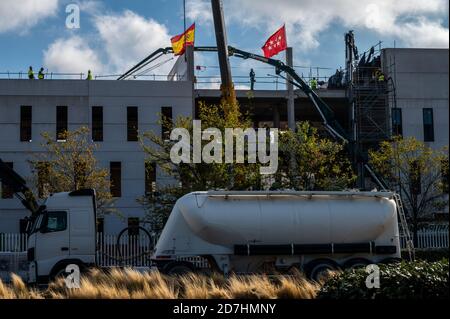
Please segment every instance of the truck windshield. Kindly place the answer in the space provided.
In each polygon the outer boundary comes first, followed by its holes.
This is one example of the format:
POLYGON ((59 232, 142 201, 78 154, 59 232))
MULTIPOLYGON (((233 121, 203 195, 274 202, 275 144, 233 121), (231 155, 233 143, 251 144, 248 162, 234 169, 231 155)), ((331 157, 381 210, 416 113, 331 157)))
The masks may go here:
POLYGON ((67 212, 63 211, 43 211, 36 217, 31 229, 31 233, 35 233, 41 231, 46 233, 63 231, 67 229, 67 212))

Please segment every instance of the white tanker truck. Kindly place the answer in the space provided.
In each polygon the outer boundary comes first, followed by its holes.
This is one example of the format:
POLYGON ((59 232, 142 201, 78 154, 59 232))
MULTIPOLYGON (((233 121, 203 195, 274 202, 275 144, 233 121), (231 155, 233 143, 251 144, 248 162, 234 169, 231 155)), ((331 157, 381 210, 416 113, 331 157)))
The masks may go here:
POLYGON ((206 258, 212 268, 221 272, 252 273, 272 269, 278 271, 286 271, 293 268, 301 268, 312 278, 316 278, 323 270, 356 267, 373 263, 388 262, 400 259, 401 255, 395 193, 386 192, 289 192, 197 192, 186 195, 178 200, 156 245, 152 259, 159 269, 170 274, 187 272, 196 269, 192 263, 178 260, 198 256, 206 258))
MULTIPOLYGON (((168 274, 178 274, 196 270, 195 264, 185 260, 201 257, 207 260, 212 270, 227 273, 247 273, 275 271, 287 271, 293 268, 301 268, 312 278, 316 278, 323 270, 354 267, 375 263, 392 261, 400 258, 399 229, 397 219, 397 208, 394 193, 384 192, 197 192, 186 195, 178 200, 157 243, 152 256, 153 263, 160 270, 168 274)), ((76 264, 82 268, 96 266, 96 231, 95 190, 83 190, 67 193, 62 193, 51 195, 35 214, 28 242, 29 274, 30 282, 45 282, 65 272, 67 264, 76 264)))
MULTIPOLYGON (((374 263, 393 261, 401 257, 397 214, 399 215, 403 230, 408 234, 406 223, 398 195, 390 192, 300 192, 288 191, 266 192, 222 192, 212 191, 187 194, 177 201, 157 243, 151 258, 155 266, 165 273, 174 274, 195 271, 195 264, 187 261, 199 257, 206 259, 211 269, 225 273, 252 273, 262 271, 285 271, 299 267, 314 279, 325 269, 349 268, 374 263)), ((32 213, 28 242, 29 277, 31 282, 44 282, 65 272, 67 264, 76 264, 82 268, 98 265, 96 258, 96 195, 94 190, 82 190, 51 195, 43 204, 39 205, 21 177, 0 160, 0 179, 11 187, 16 195, 32 213)))

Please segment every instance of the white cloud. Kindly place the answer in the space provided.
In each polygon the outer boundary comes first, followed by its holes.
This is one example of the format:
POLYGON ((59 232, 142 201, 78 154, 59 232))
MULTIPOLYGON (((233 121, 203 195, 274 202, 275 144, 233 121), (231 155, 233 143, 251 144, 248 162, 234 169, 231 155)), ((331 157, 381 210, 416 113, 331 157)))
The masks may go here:
POLYGON ((78 36, 73 36, 67 39, 59 39, 52 43, 44 53, 44 64, 51 72, 68 73, 85 73, 89 70, 93 70, 94 74, 103 72, 104 68, 98 55, 94 50, 90 48, 84 39, 78 36))
MULTIPOLYGON (((170 38, 167 28, 153 19, 147 19, 128 10, 120 14, 114 14, 100 15, 97 10, 93 15, 94 33, 84 37, 74 36, 68 39, 57 39, 44 53, 44 60, 46 67, 57 72, 84 72, 88 69, 92 69, 94 73, 121 74, 140 61, 158 48, 170 46, 170 38)), ((149 73, 168 74, 173 64, 168 63, 149 73)), ((152 65, 173 58, 168 56, 155 61, 152 65)))
POLYGON ((22 33, 28 31, 28 29, 34 26, 44 19, 55 15, 58 7, 58 0, 0 0, 0 33, 17 30, 22 33))
POLYGON ((104 48, 113 69, 123 72, 147 56, 158 48, 170 46, 170 36, 165 26, 152 19, 146 19, 128 10, 119 15, 109 15, 97 16, 95 19, 95 25, 99 33, 100 39, 104 44, 104 48))
POLYGON ((204 24, 212 22, 211 3, 212 2, 208 1, 188 0, 186 4, 186 15, 188 19, 198 22, 200 24, 204 24))
MULTIPOLYGON (((402 0, 398 1, 386 0, 369 1, 353 0, 335 0, 331 1, 303 0, 279 0, 275 2, 271 0, 229 0, 224 2, 225 15, 232 23, 236 23, 242 26, 267 29, 268 34, 274 31, 285 21, 287 25, 288 35, 291 45, 304 50, 313 49, 319 46, 318 38, 319 34, 327 31, 334 22, 339 23, 348 28, 357 28, 374 31, 385 37, 396 37, 403 45, 419 47, 449 47, 449 31, 438 19, 448 17, 448 0, 402 0)), ((188 15, 192 20, 211 21, 211 9, 208 0, 189 0, 188 15)))

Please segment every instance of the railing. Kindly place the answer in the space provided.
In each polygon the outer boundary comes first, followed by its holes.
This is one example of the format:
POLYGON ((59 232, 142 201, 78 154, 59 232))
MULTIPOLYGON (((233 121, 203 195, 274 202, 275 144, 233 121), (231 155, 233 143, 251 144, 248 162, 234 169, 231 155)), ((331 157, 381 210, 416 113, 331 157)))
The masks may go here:
MULTIPOLYGON (((45 78, 46 79, 79 79, 85 79, 88 75, 84 73, 62 73, 46 72, 45 74, 44 72, 45 78)), ((28 79, 28 72, 10 72, 6 71, 8 72, 0 72, 0 79, 28 79)), ((35 72, 34 75, 35 79, 37 79, 37 72, 35 72)))
MULTIPOLYGON (((117 235, 104 234, 97 234, 98 251, 97 256, 99 264, 103 266, 120 266, 124 264, 132 266, 142 266, 149 265, 149 256, 156 243, 157 237, 150 238, 145 235, 131 236, 124 234, 120 240, 118 248, 117 245, 117 235)), ((417 234, 418 238, 418 245, 414 248, 425 249, 449 248, 449 229, 447 224, 441 226, 436 226, 420 229, 417 234)), ((0 233, 0 253, 24 253, 27 249, 27 235, 15 233, 0 233)), ((401 237, 401 244, 402 248, 406 248, 406 241, 404 237, 401 237)))
POLYGON ((0 233, 0 252, 23 252, 27 250, 27 236, 26 234, 14 233, 0 233))
MULTIPOLYGON (((417 233, 417 244, 415 248, 422 249, 432 249, 449 248, 449 230, 448 225, 444 225, 440 226, 433 226, 428 228, 420 229, 417 233)), ((406 237, 401 236, 401 244, 402 248, 406 248, 406 237)))
MULTIPOLYGON (((62 73, 46 72, 44 80, 60 80, 65 79, 80 80, 84 80, 88 77, 86 73, 62 73)), ((168 74, 151 74, 146 74, 136 75, 129 78, 129 80, 133 80, 140 79, 144 80, 163 81, 168 81, 168 74)), ((28 72, 0 72, 0 79, 24 79, 28 80, 28 72)), ((103 79, 112 80, 116 80, 122 74, 107 74, 103 75, 95 75, 93 78, 97 80, 103 79)), ((182 76, 176 75, 173 81, 178 81, 182 80, 182 76)), ((35 79, 37 79, 37 73, 34 74, 35 79)))
POLYGON ((97 236, 97 261, 100 265, 105 267, 120 266, 128 266, 141 267, 150 266, 149 256, 155 244, 154 239, 150 238, 146 235, 140 235, 130 236, 127 234, 122 235, 118 244, 118 235, 108 235, 99 233, 97 236))

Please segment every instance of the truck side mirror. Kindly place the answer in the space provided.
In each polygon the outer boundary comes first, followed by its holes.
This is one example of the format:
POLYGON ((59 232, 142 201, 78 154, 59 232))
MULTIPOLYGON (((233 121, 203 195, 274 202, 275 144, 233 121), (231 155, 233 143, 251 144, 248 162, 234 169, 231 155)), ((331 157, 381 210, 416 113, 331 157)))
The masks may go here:
POLYGON ((47 220, 48 222, 48 216, 45 212, 42 218, 41 224, 39 228, 39 232, 43 233, 47 233, 48 231, 47 220))

